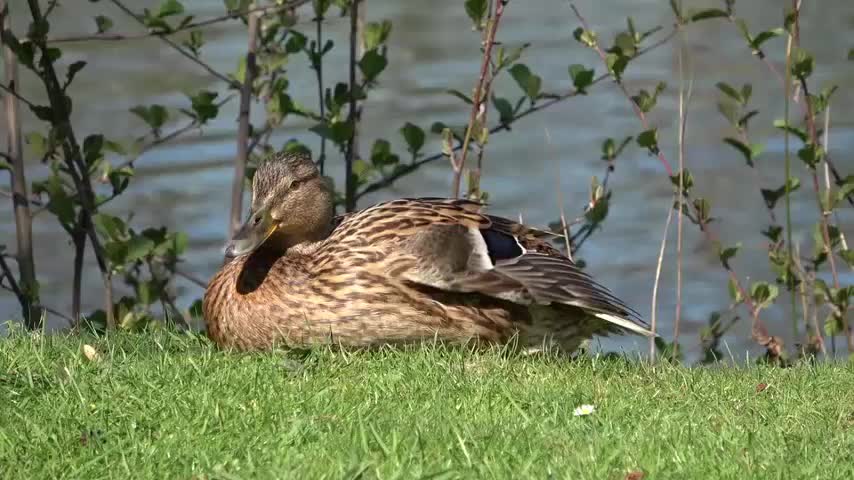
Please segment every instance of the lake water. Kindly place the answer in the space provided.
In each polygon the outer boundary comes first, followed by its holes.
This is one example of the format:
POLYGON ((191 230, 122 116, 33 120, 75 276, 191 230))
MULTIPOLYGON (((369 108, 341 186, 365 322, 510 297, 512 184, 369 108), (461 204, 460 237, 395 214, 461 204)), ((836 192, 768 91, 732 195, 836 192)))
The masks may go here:
MULTIPOLYGON (((696 193, 712 201, 716 232, 727 245, 740 241, 745 245, 733 265, 742 280, 772 280, 760 231, 768 222, 756 181, 766 188, 780 186, 783 176, 783 136, 770 125, 783 115, 782 86, 763 64, 752 56, 733 25, 716 20, 688 26, 684 39, 694 82, 686 136, 686 163, 697 179, 696 193), (716 109, 718 81, 754 84, 753 106, 762 112, 752 122, 752 141, 767 144, 755 177, 737 153, 720 141, 733 133, 716 109)), ((491 212, 542 226, 557 218, 559 188, 569 217, 579 214, 586 201, 591 176, 605 173, 599 150, 604 138, 636 135, 642 128, 615 84, 604 82, 590 89, 590 95, 563 102, 514 124, 513 131, 492 135, 486 155, 483 188, 491 194, 491 212)), ((405 2, 370 0, 367 7, 368 20, 389 19, 394 25, 389 47, 390 64, 364 107, 362 154, 376 137, 386 137, 404 152, 397 129, 408 120, 427 129, 434 120, 458 125, 468 120, 468 107, 443 91, 449 87, 470 93, 479 67, 478 33, 472 31, 460 1, 405 2)), ((219 265, 227 224, 236 130, 237 102, 231 101, 214 124, 141 156, 130 190, 108 208, 111 213, 133 214, 133 226, 163 226, 188 232, 191 242, 184 269, 202 278, 209 278, 219 265)), ((64 45, 64 63, 82 59, 88 62, 71 89, 77 135, 101 132, 111 139, 126 140, 145 133, 145 126, 127 110, 132 106, 161 103, 172 108, 173 117, 188 103, 181 92, 209 88, 228 94, 221 84, 155 38, 120 42, 89 42, 64 45)), ((656 262, 672 188, 659 162, 632 144, 620 158, 609 182, 614 191, 610 213, 604 225, 579 252, 593 275, 649 318, 656 262)), ((844 175, 854 171, 854 63, 844 58, 854 44, 854 1, 826 0, 820 3, 806 2, 802 23, 803 44, 817 57, 813 86, 840 85, 833 102, 830 152, 844 175)), ((544 81, 545 91, 562 92, 571 87, 567 66, 576 62, 604 70, 597 56, 572 39, 578 23, 566 1, 515 1, 509 3, 497 38, 509 46, 531 43, 523 59, 544 81)), ((726 273, 696 227, 686 222, 684 233, 682 340, 690 358, 697 358, 700 331, 711 312, 727 305, 726 273)), ((669 83, 649 121, 660 128, 661 148, 672 165, 677 163, 675 126, 678 122, 679 43, 675 40, 634 62, 624 76, 630 90, 652 89, 659 80, 669 83)), ((66 235, 48 214, 37 215, 35 222, 36 260, 45 304, 69 312, 72 252, 66 235)), ((666 0, 588 0, 575 3, 606 44, 625 26, 625 16, 631 16, 640 30, 662 25, 668 32, 673 18, 666 0)), ((140 27, 106 2, 63 1, 52 22, 55 36, 94 32, 93 15, 104 14, 114 19, 116 32, 139 32, 140 27)), ((452 171, 440 160, 389 188, 362 199, 360 207, 398 196, 447 195, 452 171)), ((245 27, 235 21, 207 30, 203 58, 221 72, 232 72, 245 48, 245 27)), ((777 26, 782 19, 781 1, 743 0, 736 7, 754 33, 777 26)), ((669 247, 662 274, 658 306, 660 331, 669 337, 675 305, 675 250, 669 247)), ((326 34, 339 45, 326 60, 327 85, 346 79, 346 19, 334 18, 327 23, 326 34)), ((810 188, 802 188, 794 198, 795 240, 809 250, 817 206, 810 188)), ((302 59, 290 66, 291 94, 305 105, 316 105, 314 75, 302 59)), ((749 340, 749 322, 743 321, 727 337, 728 348, 736 358, 761 351, 749 340)), ((84 311, 101 307, 101 284, 91 257, 86 260, 84 311)), ((291 120, 273 136, 277 146, 294 137, 316 147, 319 141, 304 122, 291 120)), ((785 305, 762 315, 771 330, 791 344, 791 328, 785 305)), ((200 19, 223 14, 221 2, 195 0, 184 3, 200 19)), ((201 289, 179 278, 176 285, 182 307, 203 295, 201 289)), ((779 37, 766 44, 771 62, 783 71, 785 40, 779 37)), ((14 249, 14 227, 11 212, 0 217, 2 241, 14 249)), ((14 297, 0 293, 0 311, 6 319, 20 315, 14 297)), ((847 205, 838 216, 844 233, 854 240, 854 215, 847 205)), ((41 102, 44 97, 30 75, 21 77, 25 96, 41 102)), ((516 99, 521 93, 508 77, 496 83, 498 95, 516 99)), ((606 348, 645 348, 646 342, 635 338, 605 342, 606 348)), ((20 34, 28 21, 17 2, 12 2, 13 26, 20 34)), ((45 169, 29 156, 29 181, 43 177, 45 169)), ((312 35, 311 14, 303 6, 300 29, 312 35)), ((333 158, 330 170, 341 185, 343 164, 333 158)), ((24 132, 42 128, 31 116, 25 116, 24 132)), ((440 149, 438 137, 429 136, 425 152, 440 149)), ((797 162, 795 171, 808 187, 806 171, 797 162)), ((851 270, 839 265, 845 281, 852 282, 851 270)), ((713 2, 685 2, 694 6, 719 6, 713 2)), ((133 2, 138 10, 157 2, 133 2)), ((50 318, 50 325, 63 325, 62 319, 50 318)), ((675 246, 675 228, 668 243, 675 246)))

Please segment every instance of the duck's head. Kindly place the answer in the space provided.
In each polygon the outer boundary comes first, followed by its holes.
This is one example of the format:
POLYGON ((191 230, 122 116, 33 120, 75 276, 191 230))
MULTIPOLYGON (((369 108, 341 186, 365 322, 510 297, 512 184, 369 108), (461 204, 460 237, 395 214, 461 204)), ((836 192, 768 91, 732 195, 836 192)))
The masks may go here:
POLYGON ((248 219, 235 234, 226 249, 226 254, 233 257, 250 254, 272 236, 278 248, 286 248, 303 242, 320 240, 327 234, 334 212, 333 194, 331 186, 321 175, 308 154, 300 152, 281 152, 272 155, 261 162, 254 175, 252 186, 252 200, 248 219))

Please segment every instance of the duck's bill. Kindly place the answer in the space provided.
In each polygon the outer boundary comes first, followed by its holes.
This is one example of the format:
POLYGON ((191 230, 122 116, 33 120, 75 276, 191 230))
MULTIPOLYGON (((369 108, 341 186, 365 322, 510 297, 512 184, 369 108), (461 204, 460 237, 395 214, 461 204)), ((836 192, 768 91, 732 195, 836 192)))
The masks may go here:
POLYGON ((255 215, 250 215, 247 221, 239 228, 226 248, 225 254, 230 257, 236 257, 249 254, 259 247, 276 229, 275 223, 271 221, 269 215, 263 214, 258 221, 255 215))

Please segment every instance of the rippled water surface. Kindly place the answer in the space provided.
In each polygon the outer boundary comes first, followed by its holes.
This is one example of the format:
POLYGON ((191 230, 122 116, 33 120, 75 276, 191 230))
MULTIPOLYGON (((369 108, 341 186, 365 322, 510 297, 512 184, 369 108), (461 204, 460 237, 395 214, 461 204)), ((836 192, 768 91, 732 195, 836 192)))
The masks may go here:
MULTIPOLYGON (((697 193, 712 200, 717 232, 727 245, 741 240, 745 246, 733 265, 741 278, 770 278, 760 230, 768 220, 756 186, 775 187, 783 182, 783 137, 769 125, 783 115, 782 86, 766 66, 751 55, 734 26, 720 20, 689 26, 685 36, 693 87, 688 116, 686 162, 697 178, 697 193), (718 81, 754 84, 753 105, 762 112, 753 122, 752 141, 766 143, 756 176, 721 138, 733 134, 716 109, 718 81)), ((569 215, 582 211, 591 177, 605 172, 599 153, 602 140, 636 134, 642 129, 618 88, 607 81, 592 88, 589 95, 564 102, 514 124, 513 130, 490 137, 482 188, 490 192, 493 212, 541 226, 557 218, 559 188, 569 215)), ((469 110, 444 89, 471 90, 479 65, 478 41, 459 0, 409 1, 369 0, 368 18, 392 20, 394 27, 389 48, 390 64, 365 107, 362 153, 375 138, 386 137, 400 145, 397 129, 408 120, 427 128, 434 121, 462 124, 469 110)), ((237 111, 233 100, 211 126, 146 154, 137 161, 138 173, 128 192, 111 206, 111 212, 131 213, 136 226, 161 225, 188 231, 191 241, 185 269, 206 280, 218 267, 226 229, 237 111)), ((127 111, 133 105, 159 103, 176 108, 185 106, 183 91, 222 87, 203 71, 155 38, 122 42, 67 44, 63 61, 86 60, 89 64, 73 84, 74 118, 79 135, 100 132, 114 139, 128 139, 145 133, 144 125, 127 111)), ((614 188, 612 207, 603 229, 579 252, 599 280, 648 317, 657 256, 670 197, 671 185, 658 161, 632 145, 620 159, 609 184, 614 188)), ((830 150, 843 173, 854 173, 854 62, 846 61, 846 52, 854 46, 854 1, 826 0, 819 3, 807 2, 802 22, 803 44, 817 56, 815 86, 840 85, 832 111, 830 150)), ((523 59, 544 81, 544 90, 558 92, 569 89, 568 64, 583 63, 604 71, 595 54, 579 46, 571 36, 578 23, 566 1, 510 1, 498 37, 508 45, 531 44, 523 59)), ((694 226, 686 225, 682 292, 685 344, 696 355, 699 331, 712 311, 727 305, 726 277, 715 255, 694 226)), ((676 163, 675 125, 678 121, 678 42, 671 42, 632 64, 625 75, 629 89, 652 88, 659 80, 669 83, 649 121, 661 127, 660 139, 669 162, 676 163)), ((66 236, 48 214, 40 214, 35 221, 37 263, 46 305, 69 311, 71 252, 66 236)), ((663 25, 662 37, 673 23, 668 2, 648 0, 588 0, 575 3, 606 42, 625 25, 625 16, 632 16, 640 29, 663 25)), ((52 23, 56 35, 92 32, 96 13, 112 16, 116 31, 136 32, 140 28, 104 2, 65 0, 52 23)), ((386 190, 362 199, 361 206, 397 196, 448 194, 451 175, 447 164, 437 161, 386 190)), ((205 60, 222 72, 233 71, 245 46, 244 28, 235 22, 206 31, 205 60)), ((737 10, 755 32, 777 26, 782 16, 780 2, 772 0, 741 0, 737 10)), ((811 249, 811 222, 816 218, 815 196, 803 188, 793 206, 796 240, 811 249)), ((659 298, 659 320, 668 333, 675 306, 675 263, 672 249, 663 268, 659 298)), ((293 95, 308 106, 316 103, 313 72, 300 60, 289 67, 293 95)), ((274 136, 278 145, 293 137, 317 146, 318 138, 305 129, 310 125, 292 120, 274 136)), ((91 260, 85 280, 84 308, 100 307, 101 285, 91 260)), ((327 84, 346 79, 346 48, 337 48, 327 61, 327 84)), ((727 339, 731 352, 741 357, 749 345, 749 326, 743 321, 727 339)), ((190 0, 184 3, 198 19, 222 14, 221 2, 190 0)), ((790 329, 783 307, 765 315, 773 331, 789 339, 790 329)), ((326 34, 344 47, 347 20, 337 18, 329 21, 326 34)), ((784 39, 768 42, 770 62, 782 71, 784 39)), ((183 306, 202 295, 199 288, 181 280, 177 281, 183 306)), ((14 226, 10 212, 0 218, 4 244, 14 245, 14 226)), ((15 299, 6 293, 0 294, 0 310, 6 318, 18 315, 15 299)), ((839 219, 845 234, 854 235, 852 208, 844 207, 839 219)), ((496 83, 499 95, 515 98, 519 93, 511 79, 496 83)), ((29 98, 41 98, 32 77, 23 76, 24 92, 29 98)), ((30 181, 46 175, 44 169, 30 156, 30 181)), ((20 33, 27 18, 13 8, 13 25, 20 33)), ((615 345, 627 348, 641 345, 640 340, 626 339, 615 345)), ((311 34, 310 14, 304 12, 302 28, 311 34)), ((25 131, 41 128, 32 118, 26 117, 25 131)), ((440 143, 432 136, 425 149, 436 151, 440 143)), ((333 163, 333 172, 340 181, 343 165, 333 163)), ((714 6, 719 2, 685 2, 694 6, 714 6)), ((134 2, 137 9, 157 2, 134 2)), ((796 172, 810 185, 799 164, 796 172)), ((842 270, 850 283, 851 270, 842 270)))

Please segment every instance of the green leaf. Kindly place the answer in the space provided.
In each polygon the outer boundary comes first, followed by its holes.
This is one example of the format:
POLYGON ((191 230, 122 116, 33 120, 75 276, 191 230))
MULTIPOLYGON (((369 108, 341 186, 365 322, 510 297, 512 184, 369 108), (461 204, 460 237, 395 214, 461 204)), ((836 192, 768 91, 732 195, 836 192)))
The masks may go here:
POLYGON ((514 118, 514 113, 513 108, 511 104, 507 99, 493 96, 493 104, 495 108, 499 113, 499 119, 502 124, 508 124, 512 122, 514 118))
POLYGON ((622 78, 622 74, 623 74, 628 64, 628 58, 624 56, 613 53, 606 54, 606 63, 608 70, 618 81, 622 78))
POLYGON ((612 53, 618 53, 623 56, 630 58, 635 56, 637 52, 637 45, 634 36, 627 32, 621 32, 615 37, 614 46, 616 50, 612 49, 612 53))
POLYGON ((119 240, 126 234, 127 228, 123 220, 118 217, 111 215, 102 213, 98 213, 92 217, 94 225, 100 234, 111 240, 119 240))
POLYGON ((150 128, 156 132, 164 125, 168 118, 168 112, 164 106, 155 104, 147 107, 145 106, 139 105, 130 109, 130 112, 136 115, 144 121, 150 128))
POLYGON ((97 161, 102 158, 102 154, 104 143, 104 137, 100 134, 88 135, 84 140, 83 146, 84 158, 87 166, 91 167, 97 161))
POLYGON ((730 269, 729 261, 736 255, 741 247, 741 242, 737 242, 735 246, 725 248, 718 245, 718 252, 719 258, 722 264, 726 269, 730 269))
POLYGON ((101 34, 109 31, 113 26, 113 21, 108 17, 102 15, 98 15, 94 17, 95 24, 96 22, 97 33, 101 34))
POLYGON ((574 64, 569 66, 568 70, 574 86, 579 93, 586 94, 586 88, 591 85, 595 75, 594 69, 587 69, 582 65, 578 64, 574 64))
POLYGON ((214 102, 218 95, 217 92, 203 90, 190 97, 191 103, 191 107, 195 115, 196 120, 201 124, 204 125, 207 121, 216 117, 219 111, 219 107, 214 102))
POLYGON ((742 105, 747 103, 741 92, 740 92, 730 85, 724 82, 718 82, 716 85, 719 90, 727 96, 742 105))
MULTIPOLYGON (((693 176, 687 168, 681 175, 682 179, 681 179, 683 191, 686 195, 690 191, 694 184, 693 176)), ((680 174, 678 173, 670 177, 671 182, 676 189, 680 188, 679 187, 680 181, 680 174)))
POLYGON ((788 124, 784 119, 778 119, 773 122, 774 127, 788 132, 798 137, 802 142, 806 143, 808 140, 808 136, 804 130, 794 126, 788 124))
POLYGON ((731 276, 728 282, 728 287, 729 295, 734 304, 736 305, 740 304, 744 300, 740 290, 735 280, 731 276))
POLYGON ((39 132, 31 132, 26 134, 24 138, 27 145, 29 145, 34 154, 38 157, 43 157, 47 154, 49 146, 47 138, 39 132))
POLYGON ((710 214, 711 205, 709 201, 704 198, 695 198, 692 203, 697 216, 698 223, 701 225, 711 222, 713 219, 710 214))
POLYGON ((840 184, 840 188, 837 194, 837 200, 840 201, 844 200, 847 197, 854 194, 854 174, 847 176, 844 181, 840 184))
POLYGON ((380 22, 370 22, 365 26, 364 35, 364 40, 365 50, 372 50, 377 48, 386 42, 391 32, 392 26, 392 22, 388 20, 384 20, 380 22))
POLYGON ((126 243, 127 252, 125 260, 128 263, 134 262, 142 259, 149 255, 156 244, 150 239, 144 236, 138 235, 130 238, 126 243))
POLYGON ((782 28, 776 28, 771 30, 761 32, 758 34, 756 36, 751 43, 751 46, 755 54, 760 50, 762 44, 771 39, 785 34, 785 30, 782 28))
POLYGON ((854 60, 854 48, 853 48, 848 51, 847 58, 849 60, 854 60))
POLYGON ((750 147, 739 140, 732 137, 726 137, 723 141, 737 150, 741 153, 745 160, 748 166, 754 167, 753 156, 753 151, 750 147))
POLYGON ((29 41, 20 42, 10 29, 5 29, 0 30, 0 38, 3 44, 11 49, 15 54, 19 62, 23 65, 31 69, 34 69, 34 63, 35 51, 33 43, 29 41))
MULTIPOLYGON (((186 47, 197 57, 200 55, 201 48, 204 44, 203 35, 201 30, 193 30, 189 33, 189 37, 182 42, 182 45, 186 47)), ((242 83, 242 78, 237 80, 242 83)), ((241 57, 245 61, 245 57, 241 57)))
POLYGON ((647 113, 655 107, 658 95, 666 88, 666 84, 663 82, 659 82, 654 92, 651 94, 644 89, 641 89, 638 94, 631 97, 634 102, 642 112, 647 113))
POLYGON ((419 153, 425 142, 425 132, 420 127, 408 122, 400 129, 400 132, 404 138, 408 146, 408 151, 415 156, 419 153))
POLYGON ((307 43, 307 37, 301 33, 294 30, 290 30, 288 35, 288 39, 285 45, 285 49, 286 53, 291 54, 296 53, 302 51, 307 43))
POLYGON ((77 61, 69 65, 66 75, 66 79, 62 89, 65 90, 72 82, 77 73, 85 67, 87 63, 84 61, 77 61))
POLYGON ((808 143, 798 150, 798 156, 810 169, 814 170, 819 163, 824 159, 824 150, 823 148, 812 143, 808 143))
POLYGON ((468 104, 472 104, 472 99, 464 94, 458 90, 453 89, 449 89, 445 91, 445 92, 450 94, 460 99, 466 103, 468 104))
POLYGON ((597 45, 597 35, 593 32, 579 27, 574 30, 573 34, 575 39, 581 43, 587 46, 592 48, 597 45))
POLYGON ((335 121, 330 124, 320 123, 309 129, 324 138, 326 138, 334 142, 340 146, 345 144, 349 140, 353 133, 353 128, 351 123, 347 121, 335 121))
POLYGON ((383 139, 379 139, 374 142, 371 153, 371 162, 374 167, 380 168, 399 163, 399 157, 392 153, 390 143, 383 139))
POLYGON ((792 64, 791 69, 792 75, 799 79, 806 79, 811 75, 814 69, 814 59, 809 52, 801 48, 795 48, 795 49, 792 55, 792 64))
POLYGON ((773 303, 779 294, 779 290, 777 286, 766 282, 757 282, 751 285, 750 296, 754 303, 758 311, 769 306, 773 303))
POLYGON ((159 7, 157 14, 156 14, 158 18, 164 18, 170 16, 181 14, 184 12, 184 7, 179 1, 175 0, 162 0, 159 7))
POLYGON ((379 53, 377 49, 373 49, 365 52, 358 64, 361 71, 367 82, 373 82, 376 78, 386 67, 388 63, 385 55, 379 53))
POLYGON ((790 192, 796 191, 800 186, 800 180, 796 177, 790 177, 787 183, 774 190, 766 189, 761 189, 761 193, 768 209, 774 209, 778 201, 785 196, 787 185, 790 192))
POLYGON ((712 8, 689 13, 688 17, 690 22, 695 22, 709 19, 720 18, 726 18, 730 15, 725 11, 721 10, 712 8))
POLYGON ((465 0, 464 6, 467 14, 472 21, 476 28, 480 29, 487 12, 488 2, 487 0, 465 0))
POLYGON ((657 128, 653 128, 648 130, 644 131, 638 135, 637 140, 638 145, 643 148, 647 149, 651 154, 657 154, 659 150, 657 139, 657 128))
POLYGON ((524 64, 518 63, 509 68, 509 72, 518 85, 531 101, 532 103, 538 98, 542 84, 542 79, 538 76, 532 73, 528 67, 524 64))

